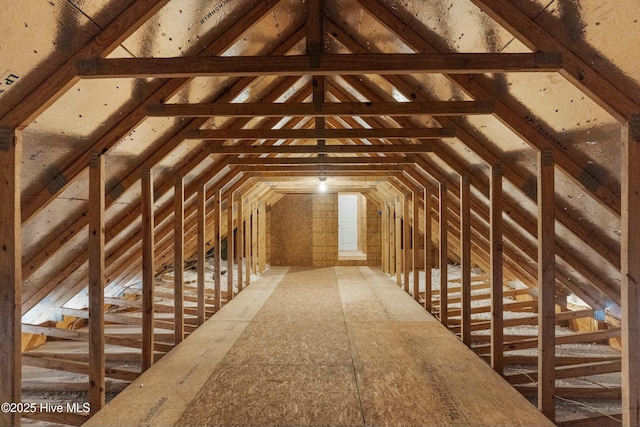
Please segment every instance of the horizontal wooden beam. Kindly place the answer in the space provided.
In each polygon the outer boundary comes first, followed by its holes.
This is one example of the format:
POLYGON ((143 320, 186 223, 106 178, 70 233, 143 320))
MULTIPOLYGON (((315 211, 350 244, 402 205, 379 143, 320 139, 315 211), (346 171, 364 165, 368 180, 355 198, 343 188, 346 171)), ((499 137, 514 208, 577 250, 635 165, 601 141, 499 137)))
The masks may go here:
POLYGON ((277 56, 234 56, 150 58, 114 58, 110 59, 94 58, 77 61, 78 75, 82 78, 145 78, 149 77, 164 78, 178 78, 204 76, 255 76, 270 75, 285 76, 312 75, 397 74, 439 73, 452 74, 466 74, 539 71, 544 72, 560 71, 562 59, 559 54, 544 52, 534 53, 474 53, 408 54, 399 53, 387 54, 326 54, 311 56, 303 55, 277 56))
MULTIPOLYGON (((26 366, 31 366, 81 374, 88 375, 89 371, 89 366, 88 362, 65 360, 57 358, 37 357, 32 357, 25 354, 23 357, 23 364, 26 366)), ((129 381, 134 381, 140 374, 140 372, 131 369, 119 368, 112 368, 106 367, 104 376, 115 379, 129 381)), ((88 389, 88 384, 85 384, 86 389, 88 389)))
POLYGON ((601 415, 585 418, 576 418, 564 421, 558 422, 556 425, 559 427, 618 427, 623 425, 622 420, 623 416, 619 413, 608 415, 601 415))
MULTIPOLYGON (((570 399, 621 399, 621 387, 608 387, 556 387, 554 392, 555 396, 570 399)), ((519 392, 526 397, 537 397, 537 385, 515 385, 514 388, 519 392)), ((598 424, 596 425, 600 426, 603 424, 598 424)))
POLYGON ((257 139, 275 140, 282 139, 400 139, 411 138, 434 139, 455 137, 456 132, 455 128, 441 127, 434 128, 374 128, 370 129, 364 128, 336 129, 222 129, 195 130, 187 133, 187 139, 221 140, 236 139, 244 139, 248 140, 257 139))
MULTIPOLYGON (((621 372, 623 362, 619 359, 612 361, 607 361, 563 366, 555 368, 555 379, 561 379, 574 378, 609 373, 621 372)), ((529 371, 506 375, 505 378, 510 384, 527 384, 538 380, 538 371, 529 371)))
POLYGON ((211 153, 216 154, 321 154, 344 153, 423 153, 432 151, 432 144, 396 144, 374 145, 353 145, 349 144, 329 145, 286 145, 270 146, 266 145, 250 146, 226 146, 214 145, 210 146, 211 153))
POLYGON ((307 165, 311 164, 322 165, 331 165, 338 164, 342 165, 349 164, 359 165, 366 164, 401 164, 414 163, 413 157, 407 156, 405 157, 294 157, 272 158, 237 158, 230 160, 229 164, 234 165, 307 165))
POLYGON ((368 175, 372 172, 392 173, 403 170, 405 166, 401 165, 382 165, 366 164, 362 165, 354 164, 347 165, 335 164, 307 165, 269 165, 263 164, 250 166, 246 165, 240 165, 239 170, 246 173, 260 172, 262 174, 275 174, 283 177, 324 173, 324 174, 339 173, 350 173, 357 172, 361 175, 368 175))
MULTIPOLYGON (((46 327, 28 324, 22 324, 22 333, 43 334, 49 337, 53 337, 77 341, 88 342, 89 337, 88 333, 82 331, 65 329, 52 327, 46 327)), ((129 336, 119 336, 107 335, 105 338, 105 343, 112 345, 135 348, 141 348, 141 343, 140 339, 128 337, 129 336)), ((170 344, 156 342, 155 347, 156 351, 169 352, 174 346, 170 344)))
MULTIPOLYGON (((621 328, 613 328, 592 332, 586 332, 556 336, 555 341, 556 346, 563 344, 588 343, 601 341, 613 338, 619 338, 621 334, 621 328)), ((504 345, 504 351, 520 350, 537 347, 538 337, 533 338, 525 338, 517 341, 505 342, 504 345)), ((491 346, 485 344, 477 345, 471 348, 479 354, 483 354, 487 353, 491 346)))
POLYGON ((157 117, 297 117, 358 116, 362 117, 373 116, 415 116, 419 115, 440 116, 452 116, 486 114, 493 114, 493 101, 434 101, 430 102, 333 102, 320 104, 308 103, 224 103, 168 104, 152 104, 148 106, 147 115, 157 117))
POLYGON ((35 412, 23 413, 23 417, 36 421, 58 424, 76 426, 81 426, 89 420, 89 415, 83 415, 71 412, 67 412, 65 411, 61 412, 33 411, 35 412))

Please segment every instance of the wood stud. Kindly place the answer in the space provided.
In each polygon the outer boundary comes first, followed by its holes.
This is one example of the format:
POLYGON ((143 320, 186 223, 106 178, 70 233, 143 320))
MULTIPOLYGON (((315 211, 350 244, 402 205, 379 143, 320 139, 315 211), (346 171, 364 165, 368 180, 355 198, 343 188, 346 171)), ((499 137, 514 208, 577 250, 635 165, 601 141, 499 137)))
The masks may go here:
POLYGON ((104 304, 105 270, 105 157, 94 153, 91 157, 89 168, 89 241, 88 245, 89 255, 89 356, 88 360, 89 374, 88 402, 92 416, 105 405, 105 357, 104 304))
MULTIPOLYGON (((0 251, 0 314, 0 379, 0 402, 21 402, 21 396, 21 291, 22 287, 21 260, 21 218, 20 214, 21 200, 20 172, 22 159, 22 131, 0 127, 0 199, 0 248, 5 249, 0 251)), ((20 425, 20 412, 1 411, 0 416, 0 425, 20 425)))
POLYGON ((640 183, 637 177, 637 169, 640 162, 640 114, 632 116, 629 122, 624 124, 622 128, 621 149, 622 217, 621 216, 622 234, 621 266, 622 332, 622 406, 623 426, 640 426, 640 420, 640 284, 640 214, 640 183))
POLYGON ((544 150, 538 153, 538 286, 539 318, 538 359, 538 407, 550 420, 554 421, 555 417, 554 391, 555 387, 555 228, 554 205, 554 165, 551 150, 544 150))
POLYGON ((142 315, 143 322, 142 331, 142 373, 153 365, 154 345, 154 284, 155 274, 154 251, 154 200, 153 175, 151 169, 143 169, 141 177, 142 190, 141 195, 142 223, 142 278, 143 282, 142 315))

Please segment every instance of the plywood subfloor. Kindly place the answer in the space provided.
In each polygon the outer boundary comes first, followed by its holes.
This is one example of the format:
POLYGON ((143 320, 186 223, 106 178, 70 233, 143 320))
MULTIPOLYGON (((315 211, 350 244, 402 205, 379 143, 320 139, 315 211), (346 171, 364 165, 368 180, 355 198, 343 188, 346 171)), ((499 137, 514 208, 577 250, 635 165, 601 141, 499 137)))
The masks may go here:
POLYGON ((274 268, 262 279, 254 283, 90 420, 88 425, 309 426, 541 426, 553 424, 383 274, 367 267, 334 267, 330 268, 274 268))

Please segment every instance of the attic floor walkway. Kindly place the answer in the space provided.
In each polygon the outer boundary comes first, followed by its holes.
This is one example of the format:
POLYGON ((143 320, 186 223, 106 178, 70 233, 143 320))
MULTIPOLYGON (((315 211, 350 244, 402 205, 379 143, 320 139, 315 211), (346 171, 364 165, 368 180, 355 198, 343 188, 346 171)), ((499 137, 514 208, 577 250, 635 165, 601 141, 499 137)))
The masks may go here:
POLYGON ((378 271, 365 267, 336 267, 332 268, 273 268, 259 281, 254 283, 117 397, 85 425, 336 425, 351 426, 374 425, 428 425, 449 426, 552 425, 546 418, 409 297, 378 271))

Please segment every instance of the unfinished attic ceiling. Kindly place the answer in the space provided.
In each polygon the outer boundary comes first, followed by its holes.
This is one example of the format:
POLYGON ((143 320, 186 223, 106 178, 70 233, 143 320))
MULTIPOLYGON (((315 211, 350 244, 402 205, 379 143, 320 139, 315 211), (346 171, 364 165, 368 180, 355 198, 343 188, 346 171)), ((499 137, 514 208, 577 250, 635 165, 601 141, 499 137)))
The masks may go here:
MULTIPOLYGON (((455 191, 460 174, 470 175, 481 235, 486 236, 490 166, 501 163, 505 179, 506 254, 516 264, 528 267, 516 273, 527 283, 534 283, 536 232, 536 152, 549 148, 554 155, 558 283, 596 307, 612 306, 620 302, 620 118, 637 97, 639 72, 635 59, 613 41, 624 35, 628 47, 636 44, 639 9, 635 2, 538 2, 475 1, 389 2, 325 1, 323 26, 308 23, 305 1, 237 1, 83 2, 64 1, 9 3, 1 111, 5 128, 24 124, 22 173, 23 311, 25 322, 41 322, 87 286, 87 167, 92 151, 105 155, 107 175, 107 260, 109 291, 114 293, 140 275, 128 274, 139 260, 140 196, 140 170, 151 167, 154 176, 156 208, 161 220, 170 221, 175 176, 184 177, 188 206, 194 202, 197 186, 204 185, 208 190, 249 174, 251 148, 245 154, 227 154, 216 146, 277 146, 315 144, 318 134, 309 139, 279 138, 275 130, 268 140, 249 132, 250 138, 231 138, 234 129, 308 129, 445 128, 446 138, 370 138, 326 139, 326 145, 429 144, 418 153, 337 153, 327 157, 363 157, 357 162, 370 162, 392 174, 381 181, 396 181, 395 175, 425 182, 435 191, 439 180, 448 180, 455 191), (191 73, 186 61, 183 78, 140 77, 133 63, 116 64, 109 78, 78 78, 78 60, 85 60, 80 69, 95 66, 95 56, 111 59, 190 57, 301 56, 311 48, 328 55, 410 53, 517 53, 546 52, 510 72, 467 73, 464 66, 446 73, 408 71, 398 74, 387 71, 374 74, 320 70, 314 82, 311 72, 272 72, 261 76, 260 68, 279 63, 265 59, 246 61, 254 73, 191 73), (480 101, 487 107, 461 114, 433 114, 228 117, 221 106, 214 117, 189 117, 160 112, 159 104, 294 103, 322 102, 331 103, 413 103, 480 101), (197 129, 232 131, 214 141, 199 139, 197 129), (502 15, 511 14, 528 23, 505 23, 502 15), (581 59, 590 65, 590 71, 570 69, 581 59), (605 83, 618 92, 597 91, 605 83), (550 35, 536 40, 535 28, 550 35), (559 54, 565 70, 552 63, 559 54), (239 155, 238 166, 227 164, 239 155), (399 159, 393 171, 388 162, 399 159)), ((276 193, 288 192, 277 174, 266 181, 276 193)), ((311 149, 308 154, 272 154, 260 157, 317 157, 311 149)), ((317 172, 308 172, 307 182, 317 181, 317 172)), ((163 74, 161 64, 146 75, 163 74)))
MULTIPOLYGON (((88 230, 89 164, 94 153, 106 162, 106 296, 118 296, 142 278, 142 176, 150 176, 153 182, 157 270, 173 264, 174 189, 184 186, 186 259, 196 255, 196 201, 203 188, 208 209, 233 207, 238 197, 250 195, 270 207, 286 194, 312 192, 320 178, 327 180, 330 192, 361 192, 381 207, 399 197, 418 201, 414 215, 424 218, 428 198, 434 221, 419 229, 438 245, 438 203, 446 183, 449 235, 460 236, 461 180, 471 184, 472 262, 489 267, 491 180, 498 164, 502 173, 505 275, 535 288, 538 282, 538 154, 542 151, 553 158, 556 291, 559 297, 574 294, 592 307, 621 315, 621 241, 628 238, 621 190, 632 177, 625 175, 620 136, 637 133, 640 104, 640 71, 633 47, 640 45, 640 5, 634 0, 599 1, 595 0, 453 0, 413 1, 373 0, 253 0, 30 1, 5 2, 0 73, 0 148, 10 147, 15 135, 22 145, 19 186, 21 214, 21 262, 22 323, 37 324, 59 318, 61 307, 86 308, 88 276, 88 230)), ((449 240, 448 259, 461 260, 458 238, 449 240)), ((214 246, 215 235, 208 231, 206 245, 214 246)))

